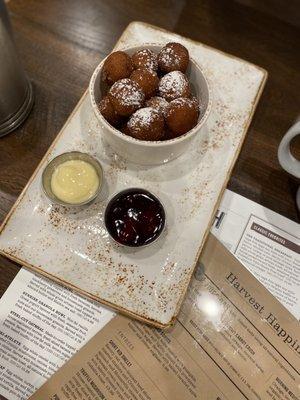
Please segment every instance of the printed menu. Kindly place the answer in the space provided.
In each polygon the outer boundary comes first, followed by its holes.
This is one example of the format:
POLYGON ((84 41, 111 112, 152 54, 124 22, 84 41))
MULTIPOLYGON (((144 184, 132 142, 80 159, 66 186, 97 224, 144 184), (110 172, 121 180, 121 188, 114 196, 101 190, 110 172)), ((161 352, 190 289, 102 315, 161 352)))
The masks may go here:
POLYGON ((166 331, 156 329, 119 315, 113 318, 78 352, 43 385, 30 399, 35 400, 45 399, 52 400, 103 399, 163 400, 202 399, 210 400, 259 399, 300 400, 300 330, 299 323, 231 253, 211 234, 205 246, 182 308, 173 327, 166 331))
POLYGON ((288 219, 250 200, 227 189, 216 216, 215 223, 211 231, 276 298, 300 321, 300 233, 299 224, 288 219))

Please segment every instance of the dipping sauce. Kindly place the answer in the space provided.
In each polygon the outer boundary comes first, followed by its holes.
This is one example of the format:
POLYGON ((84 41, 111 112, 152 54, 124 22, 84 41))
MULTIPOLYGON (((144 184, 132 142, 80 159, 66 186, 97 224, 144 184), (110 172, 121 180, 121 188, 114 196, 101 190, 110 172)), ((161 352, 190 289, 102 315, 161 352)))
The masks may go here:
POLYGON ((87 162, 79 159, 72 160, 69 160, 62 163, 57 166, 54 171, 51 178, 51 190, 57 198, 67 203, 74 204, 84 203, 93 197, 97 191, 100 184, 99 177, 94 166, 87 162))
POLYGON ((137 247, 149 244, 159 237, 165 225, 165 212, 163 207, 159 200, 151 193, 143 189, 132 188, 122 191, 111 199, 106 209, 104 218, 106 227, 109 233, 115 241, 126 246, 137 247))

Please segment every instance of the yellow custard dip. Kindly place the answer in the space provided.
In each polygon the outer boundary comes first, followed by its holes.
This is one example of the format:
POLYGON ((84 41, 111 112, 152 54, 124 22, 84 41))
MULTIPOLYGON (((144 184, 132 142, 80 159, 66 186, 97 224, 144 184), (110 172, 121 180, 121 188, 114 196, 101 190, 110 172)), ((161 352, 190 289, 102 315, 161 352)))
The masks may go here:
POLYGON ((98 190, 100 184, 99 177, 94 166, 87 162, 79 159, 75 159, 66 161, 58 165, 54 171, 51 178, 51 187, 52 191, 57 198, 69 204, 77 204, 85 202, 92 198, 98 190))

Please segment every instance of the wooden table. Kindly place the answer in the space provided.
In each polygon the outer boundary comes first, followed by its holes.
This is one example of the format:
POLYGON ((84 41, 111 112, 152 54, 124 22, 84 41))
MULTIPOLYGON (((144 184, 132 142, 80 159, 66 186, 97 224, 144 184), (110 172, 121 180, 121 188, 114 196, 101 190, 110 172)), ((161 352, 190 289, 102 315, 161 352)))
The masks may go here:
MULTIPOLYGON (((283 1, 265 0, 218 1, 166 0, 105 0, 101 1, 91 0, 11 0, 8 4, 17 43, 22 61, 35 87, 35 106, 26 123, 16 131, 0 140, 0 220, 3 220, 42 157, 86 88, 92 71, 101 58, 109 53, 115 42, 130 21, 141 20, 160 26, 248 60, 269 70, 269 78, 241 153, 227 187, 293 220, 299 221, 295 203, 297 183, 280 168, 277 159, 277 148, 281 138, 300 113, 300 81, 299 77, 300 55, 300 3, 296 0, 283 1)), ((4 292, 20 267, 4 258, 0 259, 0 297, 4 292)), ((300 155, 299 142, 294 144, 294 150, 300 155)))
MULTIPOLYGON (((280 168, 277 159, 277 148, 281 138, 300 113, 300 81, 299 77, 300 55, 300 3, 296 0, 239 1, 145 0, 98 1, 94 0, 11 0, 8 4, 17 43, 23 63, 34 85, 35 93, 35 106, 30 116, 21 128, 0 140, 0 221, 4 218, 49 146, 88 85, 90 75, 100 59, 109 53, 115 42, 130 21, 141 20, 160 26, 253 62, 269 71, 269 79, 249 130, 248 135, 227 187, 293 220, 299 221, 295 203, 297 183, 280 168)), ((4 292, 20 267, 2 257, 0 268, 0 297, 4 292)), ((300 152, 299 142, 294 144, 294 150, 300 152)))

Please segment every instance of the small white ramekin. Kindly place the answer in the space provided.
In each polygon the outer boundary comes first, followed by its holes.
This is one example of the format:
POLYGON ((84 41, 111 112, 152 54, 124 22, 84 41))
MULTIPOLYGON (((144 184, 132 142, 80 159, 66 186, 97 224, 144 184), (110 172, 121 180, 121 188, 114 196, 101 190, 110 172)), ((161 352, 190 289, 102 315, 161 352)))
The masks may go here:
MULTIPOLYGON (((136 139, 124 134, 109 124, 104 118, 99 110, 98 105, 102 97, 101 88, 102 87, 101 80, 102 70, 105 59, 97 66, 90 80, 89 89, 91 103, 96 116, 100 124, 100 131, 108 144, 112 147, 115 152, 131 162, 144 165, 153 165, 165 163, 176 158, 187 150, 196 135, 200 136, 211 109, 211 92, 208 83, 200 66, 196 61, 191 58, 186 74, 189 79, 193 93, 199 99, 201 111, 197 125, 191 130, 180 137, 164 141, 145 141, 136 139)), ((147 48, 157 53, 165 44, 154 44, 144 43, 146 44, 120 49, 131 55, 139 50, 147 48)))

